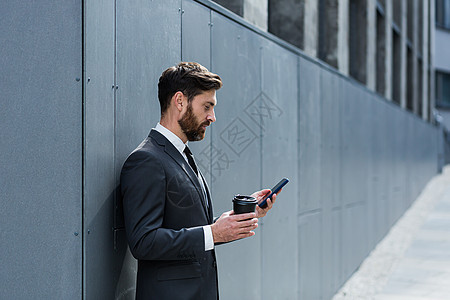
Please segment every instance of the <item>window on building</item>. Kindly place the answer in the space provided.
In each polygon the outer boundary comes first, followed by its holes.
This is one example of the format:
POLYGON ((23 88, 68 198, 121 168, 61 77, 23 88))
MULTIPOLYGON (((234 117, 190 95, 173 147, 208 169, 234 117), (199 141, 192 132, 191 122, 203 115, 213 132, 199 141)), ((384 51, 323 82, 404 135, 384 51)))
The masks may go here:
POLYGON ((240 16, 243 17, 243 0, 214 0, 214 1, 235 13, 240 16))
POLYGON ((401 90, 401 39, 399 33, 393 29, 392 40, 393 40, 392 45, 393 45, 392 58, 392 100, 398 104, 400 104, 401 90))
POLYGON ((422 117, 423 107, 423 94, 422 96, 423 90, 423 63, 421 58, 417 58, 417 70, 416 74, 417 78, 417 96, 416 94, 417 100, 417 114, 422 117))
POLYGON ((417 30, 418 38, 418 42, 417 44, 418 46, 416 50, 419 55, 422 55, 423 49, 423 43, 424 23, 423 13, 425 9, 424 8, 424 1, 419 1, 417 4, 417 10, 418 14, 417 18, 418 18, 417 30))
POLYGON ((407 57, 406 86, 406 108, 412 112, 414 112, 414 107, 415 87, 416 87, 413 81, 414 77, 413 78, 414 70, 414 58, 412 49, 409 47, 407 47, 407 57))
POLYGON ((366 85, 367 77, 367 68, 366 64, 367 56, 367 3, 359 0, 350 0, 349 3, 349 71, 351 76, 362 83, 366 85))
POLYGON ((402 24, 401 20, 402 6, 402 1, 393 1, 393 22, 400 28, 402 24))
POLYGON ((436 0, 436 5, 435 9, 436 15, 436 22, 437 26, 445 28, 450 29, 450 0, 436 0))
POLYGON ((304 50, 304 42, 305 36, 304 32, 305 4, 305 0, 300 1, 284 0, 283 1, 277 0, 268 0, 268 31, 286 41, 304 50))
POLYGON ((377 11, 376 16, 376 66, 376 91, 384 96, 385 91, 386 87, 385 84, 386 84, 385 80, 386 74, 386 63, 385 65, 386 57, 386 28, 384 15, 379 11, 377 11))
POLYGON ((428 112, 427 119, 431 121, 432 120, 434 120, 433 116, 434 112, 435 101, 432 100, 432 95, 434 95, 434 92, 432 88, 431 89, 432 84, 432 80, 431 75, 432 74, 430 66, 428 66, 427 75, 427 80, 426 78, 427 83, 427 87, 428 91, 427 95, 426 95, 429 100, 428 102, 427 100, 427 110, 428 112))
POLYGON ((450 109, 450 73, 440 72, 441 71, 436 71, 436 88, 435 92, 436 96, 436 105, 441 108, 446 108, 450 109))
POLYGON ((414 19, 414 2, 413 0, 409 0, 406 2, 407 20, 407 39, 412 42, 413 40, 413 32, 415 28, 414 27, 415 20, 414 19))

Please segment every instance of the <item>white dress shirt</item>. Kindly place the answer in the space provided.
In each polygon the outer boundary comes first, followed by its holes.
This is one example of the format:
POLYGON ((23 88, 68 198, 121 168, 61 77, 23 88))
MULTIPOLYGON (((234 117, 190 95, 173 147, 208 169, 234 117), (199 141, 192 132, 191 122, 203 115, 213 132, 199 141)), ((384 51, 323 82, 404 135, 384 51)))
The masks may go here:
MULTIPOLYGON (((185 155, 184 150, 187 145, 176 135, 168 129, 163 126, 158 122, 154 129, 160 133, 169 140, 180 153, 189 164, 186 154, 185 155)), ((208 251, 214 249, 214 244, 212 232, 211 225, 203 226, 205 245, 205 251, 208 251)), ((199 182, 200 183, 205 194, 205 200, 206 198, 206 193, 202 178, 200 174, 197 174, 199 182)))

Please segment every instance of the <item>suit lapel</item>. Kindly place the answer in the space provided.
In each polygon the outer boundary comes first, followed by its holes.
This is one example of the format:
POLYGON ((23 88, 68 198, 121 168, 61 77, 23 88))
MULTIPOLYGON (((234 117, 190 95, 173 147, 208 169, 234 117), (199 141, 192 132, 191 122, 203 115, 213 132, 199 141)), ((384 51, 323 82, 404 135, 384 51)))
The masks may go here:
POLYGON ((205 214, 209 220, 210 218, 208 210, 205 204, 207 200, 204 198, 204 194, 200 184, 198 178, 193 171, 179 151, 175 147, 170 141, 165 138, 162 134, 155 130, 152 130, 149 135, 149 137, 153 138, 159 145, 164 146, 166 152, 183 170, 189 178, 196 189, 199 195, 201 204, 202 204, 205 214))

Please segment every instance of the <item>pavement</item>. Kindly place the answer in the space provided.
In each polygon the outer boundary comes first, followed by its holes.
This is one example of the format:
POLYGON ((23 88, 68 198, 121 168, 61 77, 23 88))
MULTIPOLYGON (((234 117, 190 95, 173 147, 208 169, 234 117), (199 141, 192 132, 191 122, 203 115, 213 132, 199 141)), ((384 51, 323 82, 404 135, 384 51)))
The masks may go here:
POLYGON ((418 198, 410 208, 391 229, 384 239, 377 246, 348 281, 344 285, 333 298, 333 300, 351 299, 382 300, 450 300, 450 166, 446 166, 442 173, 434 177, 427 185, 418 198))

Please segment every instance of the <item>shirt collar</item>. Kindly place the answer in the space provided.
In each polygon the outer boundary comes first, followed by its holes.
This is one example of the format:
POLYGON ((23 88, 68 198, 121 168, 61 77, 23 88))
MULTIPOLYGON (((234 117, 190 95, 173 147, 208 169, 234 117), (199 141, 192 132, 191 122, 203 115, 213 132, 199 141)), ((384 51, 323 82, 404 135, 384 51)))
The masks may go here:
POLYGON ((160 133, 170 141, 181 154, 183 154, 184 150, 187 145, 187 142, 185 145, 180 138, 168 129, 163 126, 158 122, 155 128, 154 129, 160 133))

